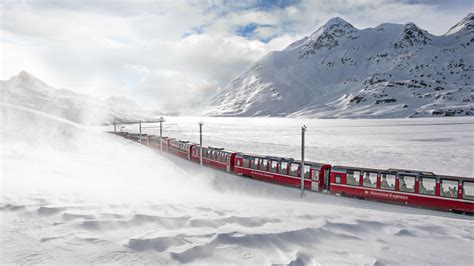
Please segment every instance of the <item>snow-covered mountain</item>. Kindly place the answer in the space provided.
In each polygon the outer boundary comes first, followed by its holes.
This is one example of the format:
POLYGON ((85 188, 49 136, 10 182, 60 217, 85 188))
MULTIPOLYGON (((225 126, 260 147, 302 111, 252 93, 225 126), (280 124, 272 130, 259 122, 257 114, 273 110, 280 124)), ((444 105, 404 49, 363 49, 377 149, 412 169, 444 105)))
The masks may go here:
POLYGON ((66 89, 57 89, 47 84, 25 71, 21 71, 18 75, 12 77, 8 80, 4 81, 0 81, 0 102, 24 107, 40 111, 67 119, 76 122, 88 124, 106 124, 111 123, 115 120, 120 121, 153 120, 152 116, 140 109, 138 105, 123 97, 110 97, 103 100, 79 93, 66 89))
POLYGON ((382 24, 374 28, 369 28, 360 30, 341 18, 331 19, 311 35, 293 43, 283 50, 268 54, 256 63, 246 72, 231 83, 229 87, 213 98, 210 105, 206 107, 204 113, 217 116, 297 116, 320 117, 361 117, 376 118, 473 115, 474 86, 474 14, 471 13, 442 36, 435 36, 411 23, 403 25, 395 24, 382 24))

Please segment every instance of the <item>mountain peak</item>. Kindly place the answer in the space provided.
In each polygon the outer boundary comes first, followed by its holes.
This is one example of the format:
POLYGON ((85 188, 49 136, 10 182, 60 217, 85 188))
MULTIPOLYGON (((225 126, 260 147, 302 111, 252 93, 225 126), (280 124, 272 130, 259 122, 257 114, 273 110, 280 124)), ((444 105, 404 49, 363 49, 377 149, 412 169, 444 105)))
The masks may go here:
POLYGON ((34 84, 36 84, 36 87, 49 87, 48 85, 39 79, 28 72, 24 70, 21 70, 16 76, 12 76, 9 80, 13 80, 18 83, 24 84, 30 86, 34 84))
POLYGON ((334 17, 329 20, 315 32, 308 37, 303 44, 300 52, 301 58, 305 58, 315 53, 319 50, 324 49, 331 49, 339 45, 342 40, 349 37, 351 33, 358 31, 352 25, 343 19, 339 17, 334 17))
POLYGON ((410 47, 418 45, 424 45, 428 44, 431 40, 430 36, 429 38, 429 33, 424 30, 420 28, 415 24, 411 22, 410 22, 406 24, 405 23, 402 34, 399 39, 394 45, 395 48, 399 48, 410 47))
POLYGON ((330 19, 322 26, 326 27, 337 26, 348 26, 353 27, 350 23, 340 17, 334 17, 330 19))
POLYGON ((465 17, 459 22, 449 29, 447 33, 444 35, 448 35, 456 33, 462 31, 466 30, 470 30, 474 29, 474 13, 467 13, 469 14, 465 17))
POLYGON ((28 72, 24 70, 21 70, 17 76, 17 77, 25 79, 36 79, 33 75, 28 72))

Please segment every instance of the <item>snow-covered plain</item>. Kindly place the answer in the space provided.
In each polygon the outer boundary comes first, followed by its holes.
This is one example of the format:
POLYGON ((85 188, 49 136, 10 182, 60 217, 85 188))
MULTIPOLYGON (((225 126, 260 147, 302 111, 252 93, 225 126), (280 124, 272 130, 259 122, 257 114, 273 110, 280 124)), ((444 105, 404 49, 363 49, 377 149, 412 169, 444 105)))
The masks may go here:
MULTIPOLYGON (((345 165, 384 169, 389 168, 409 169, 430 171, 438 174, 474 177, 474 117, 442 118, 392 119, 319 119, 261 118, 181 117, 167 117, 163 135, 199 143, 199 131, 198 122, 203 120, 203 145, 221 147, 242 152, 296 158, 301 158, 301 125, 307 125, 305 156, 307 160, 328 163, 335 165, 345 165)), ((143 133, 160 135, 156 124, 146 124, 143 133)), ((122 131, 138 132, 138 125, 128 125, 122 131)))
MULTIPOLYGON (((298 198, 299 192, 291 188, 268 184, 205 169, 186 161, 158 154, 143 146, 112 135, 104 134, 101 129, 84 127, 56 117, 12 105, 1 104, 1 132, 0 263, 107 263, 118 264, 141 263, 176 264, 235 264, 258 265, 281 264, 301 265, 322 264, 358 264, 363 265, 410 264, 473 265, 473 220, 466 216, 362 201, 308 192, 303 200, 298 198)), ((369 130, 367 121, 330 120, 320 121, 204 118, 206 144, 230 143, 233 148, 257 152, 289 154, 298 157, 299 126, 303 122, 309 126, 308 136, 310 159, 347 162, 366 163, 363 152, 379 160, 377 151, 386 150, 387 161, 377 161, 389 165, 399 148, 361 148, 371 138, 373 147, 388 137, 387 147, 399 142, 399 146, 408 144, 401 139, 413 139, 413 145, 444 145, 431 150, 451 156, 459 151, 459 157, 449 159, 460 174, 469 174, 469 166, 459 164, 472 159, 472 119, 398 121, 392 120, 369 122, 375 133, 397 130, 384 125, 417 123, 442 124, 437 126, 403 127, 413 133, 406 135, 379 134, 371 137, 361 134, 369 130), (322 148, 337 143, 339 154, 331 154, 322 148), (318 134, 334 135, 328 143, 318 134), (349 149, 358 145, 359 153, 349 149), (359 133, 355 137, 341 133, 359 133), (451 144, 465 147, 444 147, 451 144), (326 126, 316 130, 318 123, 326 126), (420 140, 436 138, 433 142, 420 140), (443 123, 456 123, 448 127, 443 123)), ((182 136, 194 141, 198 118, 167 118, 166 135, 182 136)), ((424 148, 411 146, 406 153, 417 156, 424 148)), ((408 157, 396 154, 403 166, 408 157)), ((422 159, 426 166, 433 166, 428 159, 422 159)))

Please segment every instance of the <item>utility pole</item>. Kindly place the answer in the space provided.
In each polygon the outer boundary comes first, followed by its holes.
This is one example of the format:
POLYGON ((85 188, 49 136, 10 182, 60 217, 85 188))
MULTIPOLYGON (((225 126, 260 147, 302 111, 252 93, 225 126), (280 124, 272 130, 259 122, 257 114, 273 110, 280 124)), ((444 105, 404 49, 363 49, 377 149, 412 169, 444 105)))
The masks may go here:
POLYGON ((139 141, 141 144, 142 134, 142 130, 141 119, 139 122, 139 141))
POLYGON ((200 139, 200 164, 201 168, 203 166, 202 153, 202 127, 204 123, 201 120, 199 123, 200 139))
POLYGON ((160 117, 159 121, 160 125, 160 149, 161 153, 163 151, 162 142, 162 123, 165 121, 163 117, 160 117))
POLYGON ((304 155, 305 139, 305 135, 306 127, 307 126, 303 125, 301 134, 302 138, 301 151, 301 164, 300 168, 301 184, 301 198, 305 197, 304 196, 304 155))

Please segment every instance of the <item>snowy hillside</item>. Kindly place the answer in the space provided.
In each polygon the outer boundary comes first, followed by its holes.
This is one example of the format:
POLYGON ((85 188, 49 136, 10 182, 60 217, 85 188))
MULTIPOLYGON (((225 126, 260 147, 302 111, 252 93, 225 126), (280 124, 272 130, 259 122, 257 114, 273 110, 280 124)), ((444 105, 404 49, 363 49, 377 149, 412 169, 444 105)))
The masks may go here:
POLYGON ((102 100, 90 96, 65 89, 57 89, 43 82, 25 71, 21 71, 17 76, 13 76, 8 80, 4 81, 0 81, 0 88, 1 102, 30 108, 67 119, 71 121, 89 124, 93 124, 112 123, 115 117, 119 121, 152 120, 151 116, 146 114, 139 106, 127 99, 122 97, 112 97, 102 100))
POLYGON ((474 14, 470 13, 443 36, 435 36, 419 28, 413 22, 404 25, 392 24, 382 24, 374 28, 358 29, 341 18, 333 18, 311 35, 291 44, 284 50, 270 53, 256 63, 245 73, 233 81, 228 88, 215 97, 204 111, 206 115, 229 116, 285 116, 330 117, 356 117, 379 118, 441 116, 458 116, 473 115, 474 87, 474 14))

